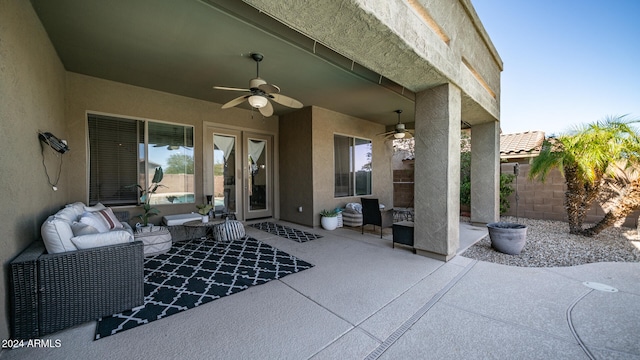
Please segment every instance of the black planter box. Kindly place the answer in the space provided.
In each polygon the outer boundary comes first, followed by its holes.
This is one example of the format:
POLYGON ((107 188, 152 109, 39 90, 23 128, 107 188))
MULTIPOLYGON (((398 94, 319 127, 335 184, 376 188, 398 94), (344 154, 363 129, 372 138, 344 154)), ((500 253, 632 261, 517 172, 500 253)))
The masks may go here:
POLYGON ((413 247, 414 245, 414 223, 409 221, 401 221, 403 222, 394 223, 392 228, 393 234, 393 247, 395 247, 395 243, 397 243, 413 247))

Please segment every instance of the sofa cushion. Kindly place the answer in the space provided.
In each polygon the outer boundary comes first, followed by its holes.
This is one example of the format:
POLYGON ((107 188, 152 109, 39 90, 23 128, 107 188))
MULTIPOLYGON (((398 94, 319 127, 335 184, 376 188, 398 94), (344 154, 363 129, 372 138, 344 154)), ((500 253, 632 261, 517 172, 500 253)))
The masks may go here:
POLYGON ((77 250, 76 246, 69 240, 74 236, 69 222, 59 218, 55 218, 55 216, 50 216, 43 224, 41 227, 41 235, 48 253, 50 254, 63 252, 77 250))
POLYGON ((91 234, 100 233, 97 229, 92 226, 77 221, 73 221, 75 222, 71 223, 71 228, 74 236, 78 236, 91 234))
POLYGON ((101 233, 109 231, 108 225, 104 219, 99 215, 93 212, 84 212, 80 219, 80 222, 86 224, 95 228, 101 233))
POLYGON ((64 207, 68 208, 73 209, 76 215, 76 219, 78 219, 82 214, 85 210, 85 204, 82 202, 77 202, 69 204, 68 204, 64 207))
POLYGON ((80 236, 72 237, 71 242, 79 249, 87 249, 104 246, 113 245, 131 242, 133 241, 133 236, 125 231, 110 231, 112 232, 104 233, 92 234, 80 236))
POLYGON ((70 223, 77 220, 78 216, 73 208, 69 208, 65 207, 59 211, 54 215, 56 218, 64 220, 70 223))

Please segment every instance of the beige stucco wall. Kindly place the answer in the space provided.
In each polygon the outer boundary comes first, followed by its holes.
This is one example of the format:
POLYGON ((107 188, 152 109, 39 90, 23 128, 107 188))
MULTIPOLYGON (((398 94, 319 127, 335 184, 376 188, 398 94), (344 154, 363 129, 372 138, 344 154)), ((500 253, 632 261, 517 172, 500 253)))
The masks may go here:
POLYGON ((312 107, 313 123, 312 127, 313 153, 312 159, 313 167, 313 200, 314 226, 318 226, 320 222, 319 212, 324 209, 332 209, 339 206, 343 206, 350 202, 360 202, 360 196, 334 198, 334 134, 358 137, 372 140, 372 167, 373 171, 372 180, 373 193, 371 197, 377 197, 381 203, 388 207, 393 207, 393 181, 391 161, 392 157, 392 147, 390 142, 384 142, 382 137, 376 135, 385 131, 383 125, 378 124, 318 107, 312 107))
POLYGON ((280 170, 280 215, 281 219, 313 227, 314 221, 313 194, 312 138, 312 107, 306 107, 297 111, 281 116, 280 121, 280 159, 281 163, 280 170), (302 207, 303 212, 298 212, 298 207, 302 207))
MULTIPOLYGON (((61 138, 69 136, 65 126, 64 105, 64 88, 65 74, 64 69, 28 0, 2 0, 0 4, 0 155, 0 167, 2 171, 0 178, 0 227, 2 231, 0 242, 2 263, 0 289, 0 339, 9 339, 8 311, 9 307, 7 263, 31 242, 39 237, 41 224, 48 215, 64 205, 68 190, 67 183, 72 167, 65 155, 57 191, 53 191, 47 180, 42 162, 41 146, 37 136, 39 130, 51 132, 61 138)), ((48 147, 44 152, 48 173, 54 179, 58 168, 58 159, 48 147)))
POLYGON ((461 89, 465 103, 468 97, 478 104, 466 107, 465 121, 480 123, 499 119, 500 79, 503 63, 474 10, 470 0, 363 0, 304 2, 293 0, 272 1, 268 0, 244 0, 253 6, 295 29, 318 41, 341 54, 415 92, 449 82, 453 83, 461 89), (487 84, 489 91, 477 80, 474 72, 487 84), (448 43, 438 35, 437 30, 449 39, 448 43), (432 20, 436 30, 428 23, 432 20))
MULTIPOLYGON (((75 164, 73 177, 70 181, 70 200, 87 202, 88 192, 87 188, 88 170, 87 125, 86 116, 87 112, 103 113, 125 117, 163 121, 194 126, 194 150, 196 203, 205 203, 203 191, 203 127, 205 122, 210 125, 227 126, 247 129, 253 132, 275 134, 278 130, 278 120, 276 116, 265 119, 247 110, 236 108, 222 110, 218 104, 170 94, 69 72, 67 76, 67 117, 69 133, 69 146, 75 150, 69 153, 69 161, 75 164)), ((193 204, 157 206, 162 215, 190 212, 197 210, 193 204)), ((128 207, 133 218, 140 210, 135 207, 128 207)), ((152 218, 152 222, 157 223, 161 220, 161 216, 152 218)))
POLYGON ((392 149, 389 142, 385 143, 377 134, 384 132, 384 126, 362 119, 356 118, 315 106, 310 106, 295 112, 282 116, 280 130, 281 183, 281 219, 311 226, 318 226, 320 222, 319 211, 343 206, 350 202, 360 202, 360 196, 334 198, 334 135, 337 134, 362 138, 372 140, 373 156, 372 193, 371 197, 377 197, 381 203, 389 207, 393 206, 393 190, 391 162, 392 158, 392 149), (303 206, 303 213, 298 212, 299 206, 303 206))

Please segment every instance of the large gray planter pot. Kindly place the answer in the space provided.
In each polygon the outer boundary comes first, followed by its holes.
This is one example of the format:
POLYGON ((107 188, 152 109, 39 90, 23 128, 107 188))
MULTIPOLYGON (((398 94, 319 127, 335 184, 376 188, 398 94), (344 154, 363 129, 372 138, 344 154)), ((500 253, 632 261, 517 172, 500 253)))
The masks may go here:
POLYGON ((488 231, 492 246, 496 250, 503 253, 511 255, 518 255, 524 247, 526 242, 526 236, 527 226, 522 224, 505 222, 488 223, 487 225, 488 231))

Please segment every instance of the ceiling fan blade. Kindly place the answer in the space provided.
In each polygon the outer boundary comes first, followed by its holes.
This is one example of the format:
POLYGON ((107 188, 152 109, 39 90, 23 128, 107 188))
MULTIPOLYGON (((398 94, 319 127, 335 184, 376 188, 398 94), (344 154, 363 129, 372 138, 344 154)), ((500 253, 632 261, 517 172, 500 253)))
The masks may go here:
POLYGON ((250 95, 244 95, 246 96, 241 96, 234 99, 226 103, 222 106, 222 109, 225 109, 233 107, 240 104, 241 103, 246 100, 249 96, 250 95))
POLYGON ((263 116, 268 117, 272 115, 274 110, 273 107, 269 101, 267 101, 267 105, 258 109, 263 116))
POLYGON ((250 92, 250 90, 248 89, 239 88, 229 87, 217 86, 212 87, 215 89, 221 90, 238 91, 246 92, 250 92))
POLYGON ((266 93, 271 94, 276 94, 280 92, 280 88, 278 86, 271 84, 266 84, 266 83, 258 86, 258 88, 266 93))
POLYGON ((404 139, 409 139, 413 138, 413 136, 411 132, 407 131, 405 131, 405 134, 404 139))
POLYGON ((273 100, 282 105, 292 108, 302 108, 303 104, 299 101, 289 97, 279 94, 269 94, 269 96, 274 99, 273 100))
POLYGON ((395 129, 394 131, 390 131, 382 133, 376 134, 379 136, 386 136, 390 135, 395 134, 395 129))

